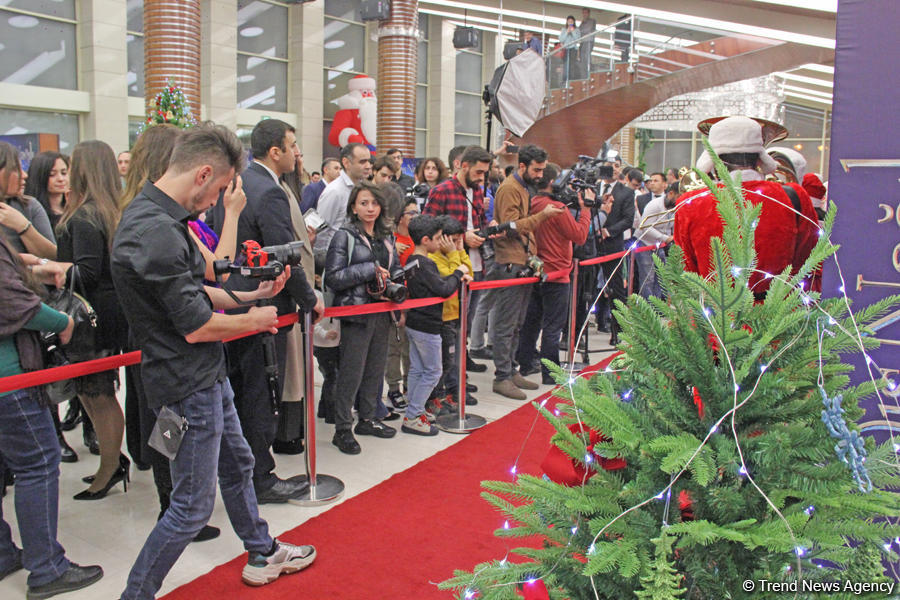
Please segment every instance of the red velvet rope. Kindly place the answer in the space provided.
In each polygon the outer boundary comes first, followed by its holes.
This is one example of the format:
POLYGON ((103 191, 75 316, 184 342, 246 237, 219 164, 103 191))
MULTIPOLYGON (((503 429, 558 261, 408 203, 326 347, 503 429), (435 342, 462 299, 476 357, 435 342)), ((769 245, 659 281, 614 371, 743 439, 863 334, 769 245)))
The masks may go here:
MULTIPOLYGON (((0 394, 123 367, 139 364, 141 360, 140 350, 83 362, 0 378, 0 394)), ((436 297, 410 300, 402 303, 380 302, 360 305, 326 308, 324 316, 334 318, 382 313, 391 311, 426 307, 444 302, 444 301, 457 295, 455 293, 445 299, 436 297)), ((469 286, 471 290, 487 289, 535 283, 539 280, 535 276, 505 280, 473 282, 469 286)), ((296 312, 278 317, 277 326, 280 328, 297 323, 300 317, 296 312)), ((612 260, 627 253, 627 251, 580 263, 583 265, 612 260)), ((249 331, 224 340, 226 342, 254 335, 259 332, 249 331)), ((550 278, 567 274, 566 269, 546 274, 550 278)), ((635 250, 635 252, 647 250, 657 246, 648 246, 635 250)))
POLYGON ((651 245, 644 246, 594 258, 580 261, 580 266, 586 266, 608 262, 615 260, 624 256, 630 252, 634 253, 643 252, 664 247, 668 244, 661 244, 659 245, 653 244, 651 245))

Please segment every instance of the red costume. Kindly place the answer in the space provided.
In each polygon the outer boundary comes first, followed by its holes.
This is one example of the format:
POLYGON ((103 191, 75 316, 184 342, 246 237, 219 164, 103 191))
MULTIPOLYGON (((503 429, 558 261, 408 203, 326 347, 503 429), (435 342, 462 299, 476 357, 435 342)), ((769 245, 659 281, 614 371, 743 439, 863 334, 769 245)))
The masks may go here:
MULTIPOLYGON (((745 181, 742 185, 746 198, 756 205, 762 203, 763 207, 755 233, 755 247, 757 255, 757 270, 774 275, 781 273, 787 266, 792 265, 792 274, 796 272, 810 254, 817 241, 818 231, 816 214, 807 193, 799 194, 802 216, 796 214, 791 200, 782 188, 781 183, 766 181, 745 181)), ((674 242, 684 250, 685 269, 705 277, 713 270, 710 253, 710 238, 721 237, 723 230, 723 220, 718 212, 716 199, 708 189, 683 194, 678 200, 679 206, 676 212, 674 227, 674 242)), ((769 282, 762 273, 753 273, 750 278, 750 285, 755 294, 762 294, 768 290, 769 282)))

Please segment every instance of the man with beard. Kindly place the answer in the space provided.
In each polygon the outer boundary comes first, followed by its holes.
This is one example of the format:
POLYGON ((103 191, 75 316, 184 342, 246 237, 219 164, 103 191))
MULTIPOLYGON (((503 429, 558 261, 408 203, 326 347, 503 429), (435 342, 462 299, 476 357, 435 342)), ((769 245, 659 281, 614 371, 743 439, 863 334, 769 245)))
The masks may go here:
MULTIPOLYGON (((497 190, 494 215, 498 223, 515 222, 516 229, 508 235, 494 239, 495 263, 486 278, 492 280, 513 279, 519 277, 529 258, 537 253, 533 232, 541 223, 554 216, 562 213, 564 209, 549 204, 539 213, 530 216, 530 202, 540 184, 549 157, 544 149, 528 144, 519 150, 517 171, 503 182, 497 190)), ((537 390, 538 385, 524 378, 513 364, 514 355, 518 347, 518 338, 532 291, 532 285, 518 285, 494 289, 493 305, 489 319, 495 366, 494 392, 513 399, 526 400, 526 395, 521 389, 537 390)), ((489 167, 489 159, 484 167, 489 167)))
MULTIPOLYGON (((637 197, 635 201, 636 205, 633 227, 639 246, 667 243, 671 241, 672 223, 661 223, 666 220, 669 215, 665 215, 666 189, 665 176, 662 172, 652 173, 647 183, 648 193, 637 197)), ((664 257, 664 251, 660 248, 653 251, 639 252, 635 256, 638 272, 638 285, 632 290, 646 298, 652 295, 659 297, 661 293, 652 257, 653 253, 664 257)))

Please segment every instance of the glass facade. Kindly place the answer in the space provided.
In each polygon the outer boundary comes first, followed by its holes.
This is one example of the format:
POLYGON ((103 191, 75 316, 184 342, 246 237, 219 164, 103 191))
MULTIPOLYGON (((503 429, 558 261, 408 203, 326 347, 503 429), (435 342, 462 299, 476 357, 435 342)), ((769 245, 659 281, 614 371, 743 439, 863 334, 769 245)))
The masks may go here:
POLYGON ((264 0, 238 0, 237 25, 237 108, 270 110, 282 112, 287 111, 288 10, 285 5, 264 0))
POLYGON ((126 4, 126 23, 127 33, 126 38, 128 71, 127 76, 128 96, 143 98, 145 93, 144 80, 144 47, 143 24, 143 2, 139 0, 128 0, 126 4))
POLYGON ((483 85, 483 43, 480 35, 477 47, 469 49, 456 51, 456 82, 454 120, 454 145, 480 145, 482 141, 481 137, 483 120, 482 115, 483 111, 481 98, 483 85))
POLYGON ((0 13, 0 82, 68 89, 78 89, 76 31, 74 1, 23 1, 2 2, 0 13), (27 9, 28 15, 13 8, 27 9), (29 13, 39 13, 47 16, 37 16, 29 13))
POLYGON ((324 54, 324 72, 323 83, 324 91, 322 157, 338 156, 339 148, 329 142, 328 138, 334 116, 338 109, 337 100, 348 92, 347 83, 354 77, 365 72, 366 58, 366 28, 359 18, 357 1, 349 0, 325 0, 324 5, 325 18, 323 32, 324 54))
POLYGON ((11 135, 31 133, 50 133, 59 135, 59 142, 60 152, 70 154, 75 145, 79 142, 79 130, 78 115, 71 114, 9 109, 1 109, 0 114, 0 135, 11 135))

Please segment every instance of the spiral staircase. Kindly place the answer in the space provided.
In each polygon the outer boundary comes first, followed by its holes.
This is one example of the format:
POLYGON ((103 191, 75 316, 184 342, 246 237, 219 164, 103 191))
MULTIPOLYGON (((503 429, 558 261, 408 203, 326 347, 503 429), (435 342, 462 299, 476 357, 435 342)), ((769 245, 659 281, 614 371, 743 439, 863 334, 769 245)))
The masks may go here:
MULTIPOLYGON (((521 143, 533 143, 546 148, 558 164, 572 164, 579 154, 595 154, 605 141, 636 118, 666 100, 679 95, 799 67, 809 63, 833 63, 835 50, 801 44, 740 35, 718 35, 710 31, 699 32, 680 26, 680 32, 652 45, 630 42, 641 37, 638 25, 649 29, 650 25, 637 23, 626 43, 630 46, 629 61, 621 62, 623 56, 617 52, 616 32, 611 28, 606 39, 602 30, 595 36, 604 58, 598 65, 596 50, 590 77, 562 83, 560 87, 549 90, 538 120, 524 134, 521 143)), ((555 69, 552 53, 548 58, 548 74, 555 69)), ((660 31, 660 24, 655 22, 656 32, 660 31)), ((669 30, 679 25, 671 23, 669 30)))

